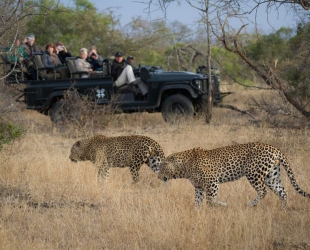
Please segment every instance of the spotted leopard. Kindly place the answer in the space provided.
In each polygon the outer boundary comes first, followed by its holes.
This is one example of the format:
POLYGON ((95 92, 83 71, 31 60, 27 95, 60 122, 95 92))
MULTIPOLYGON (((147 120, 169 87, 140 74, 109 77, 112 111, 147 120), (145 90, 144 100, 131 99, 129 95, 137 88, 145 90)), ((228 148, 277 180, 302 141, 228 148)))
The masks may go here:
POLYGON ((256 142, 251 143, 228 146, 211 150, 196 148, 173 154, 165 158, 161 163, 158 178, 164 181, 172 179, 183 178, 189 179, 195 188, 195 201, 198 206, 203 202, 205 196, 208 203, 213 204, 225 205, 227 204, 215 200, 218 190, 219 184, 237 180, 242 177, 245 176, 252 186, 257 192, 257 197, 249 204, 254 206, 265 197, 267 191, 266 187, 272 190, 281 200, 283 209, 287 203, 287 196, 280 177, 280 163, 283 166, 287 173, 291 183, 296 191, 303 196, 310 198, 310 195, 301 189, 298 185, 285 155, 278 149, 270 145, 256 142))
POLYGON ((73 162, 82 161, 90 161, 98 168, 98 177, 108 178, 109 170, 114 167, 129 167, 132 178, 134 183, 139 180, 139 170, 145 162, 156 174, 159 170, 159 164, 164 157, 164 153, 160 145, 154 140, 146 136, 137 135, 125 136, 107 137, 103 135, 97 135, 93 137, 80 140, 74 143, 71 149, 71 153, 69 157, 73 162))

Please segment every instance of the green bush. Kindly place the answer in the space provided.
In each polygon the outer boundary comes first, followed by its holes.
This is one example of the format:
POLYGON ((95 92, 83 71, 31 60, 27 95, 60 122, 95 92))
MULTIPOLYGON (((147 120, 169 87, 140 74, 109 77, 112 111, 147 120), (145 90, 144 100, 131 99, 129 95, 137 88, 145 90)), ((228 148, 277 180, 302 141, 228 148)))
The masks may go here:
POLYGON ((16 125, 12 123, 2 123, 4 124, 0 124, 0 149, 1 151, 5 143, 6 144, 10 144, 15 140, 23 136, 26 132, 25 128, 21 125, 16 125))

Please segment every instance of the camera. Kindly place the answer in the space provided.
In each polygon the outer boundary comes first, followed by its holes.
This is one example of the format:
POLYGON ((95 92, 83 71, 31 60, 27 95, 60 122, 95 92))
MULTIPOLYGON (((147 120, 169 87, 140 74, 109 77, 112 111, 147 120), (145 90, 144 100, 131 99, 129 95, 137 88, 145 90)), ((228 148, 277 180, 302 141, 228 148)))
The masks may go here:
POLYGON ((90 55, 92 56, 96 56, 96 54, 94 52, 90 55))

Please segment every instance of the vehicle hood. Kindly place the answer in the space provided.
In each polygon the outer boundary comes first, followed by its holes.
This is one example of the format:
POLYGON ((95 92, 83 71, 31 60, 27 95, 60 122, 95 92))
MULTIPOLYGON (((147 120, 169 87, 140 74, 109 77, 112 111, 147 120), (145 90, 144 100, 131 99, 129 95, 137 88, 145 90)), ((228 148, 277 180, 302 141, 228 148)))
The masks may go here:
POLYGON ((183 80, 184 81, 190 81, 197 78, 202 79, 207 79, 201 74, 197 74, 192 72, 182 71, 169 71, 165 72, 159 72, 151 73, 150 76, 151 79, 173 81, 183 80))

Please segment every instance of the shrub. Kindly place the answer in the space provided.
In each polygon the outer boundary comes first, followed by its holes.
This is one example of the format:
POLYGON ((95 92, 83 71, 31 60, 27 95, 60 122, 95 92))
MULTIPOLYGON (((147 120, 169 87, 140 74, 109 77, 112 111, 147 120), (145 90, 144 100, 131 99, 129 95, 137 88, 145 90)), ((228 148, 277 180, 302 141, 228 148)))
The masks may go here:
POLYGON ((12 123, 8 122, 10 123, 6 123, 0 124, 0 152, 2 149, 4 144, 10 144, 15 140, 19 138, 24 135, 26 131, 23 125, 16 125, 12 123))

